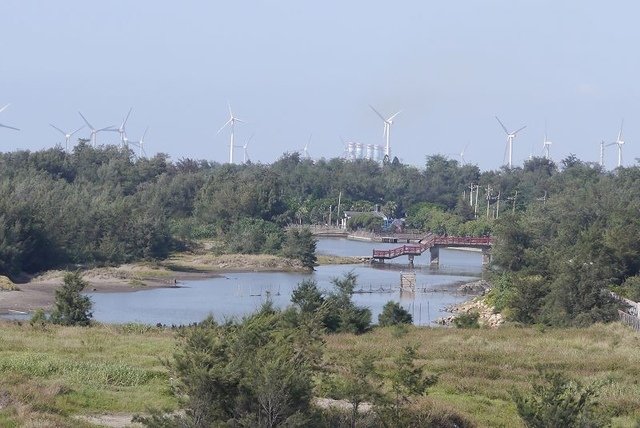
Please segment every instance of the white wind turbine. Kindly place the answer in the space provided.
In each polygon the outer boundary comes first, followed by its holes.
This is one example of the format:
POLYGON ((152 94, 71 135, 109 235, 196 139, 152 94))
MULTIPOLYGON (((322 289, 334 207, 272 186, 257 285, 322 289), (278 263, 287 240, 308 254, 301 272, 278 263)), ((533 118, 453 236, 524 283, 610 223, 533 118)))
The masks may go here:
POLYGON ((311 143, 312 137, 313 134, 310 134, 308 141, 305 145, 303 149, 303 157, 306 159, 310 159, 310 155, 308 149, 309 144, 311 143))
POLYGON ((507 129, 497 116, 495 116, 495 117, 507 135, 508 155, 508 167, 512 169, 512 149, 513 141, 518 133, 527 127, 526 126, 526 125, 513 132, 509 132, 507 129))
POLYGON ((147 126, 142 136, 139 141, 132 141, 133 144, 136 144, 139 148, 139 154, 138 156, 139 158, 146 157, 146 153, 144 149, 144 139, 149 129, 149 126, 147 126))
MULTIPOLYGON (((11 129, 19 131, 20 129, 10 126, 2 124, 0 124, 0 127, 11 129)), ((0 109, 0 113, 6 109, 10 104, 6 104, 5 106, 0 109)))
POLYGON ((49 125, 52 127, 63 135, 64 135, 65 139, 65 150, 68 151, 69 143, 70 139, 73 135, 85 127, 83 126, 73 131, 68 133, 64 131, 52 124, 49 125))
POLYGON ((246 123, 246 122, 234 116, 231 107, 229 103, 228 104, 229 113, 230 117, 229 120, 218 130, 217 135, 229 124, 231 129, 230 146, 229 163, 233 165, 233 160, 234 138, 234 131, 235 123, 238 122, 242 123, 246 123))
POLYGON ((125 127, 132 110, 132 107, 131 107, 123 121, 119 127, 114 129, 109 129, 109 131, 118 132, 120 136, 121 146, 126 147, 127 146, 129 141, 126 135, 126 131, 125 127))
POLYGON ((390 157, 390 130, 393 123, 393 119, 399 114, 400 114, 402 110, 399 111, 389 117, 385 119, 383 115, 378 112, 373 106, 369 105, 372 110, 380 117, 384 124, 383 132, 383 136, 386 141, 385 152, 385 156, 390 157))
POLYGON ((545 131, 543 143, 543 150, 545 154, 545 158, 547 159, 551 159, 550 156, 550 147, 552 144, 552 142, 548 140, 546 128, 546 125, 545 127, 545 131))
POLYGON ((91 140, 94 147, 97 145, 97 133, 104 131, 108 131, 113 130, 113 125, 99 129, 94 128, 87 120, 82 114, 81 112, 78 112, 79 114, 82 118, 91 131, 91 140))
POLYGON ((245 163, 245 164, 250 160, 249 157, 247 148, 249 143, 252 139, 254 135, 253 133, 242 147, 243 149, 243 163, 245 163))
POLYGON ((622 165, 622 147, 625 143, 623 139, 623 128, 624 120, 622 120, 619 132, 616 141, 607 145, 607 146, 616 145, 618 150, 618 160, 617 167, 621 167, 622 165))

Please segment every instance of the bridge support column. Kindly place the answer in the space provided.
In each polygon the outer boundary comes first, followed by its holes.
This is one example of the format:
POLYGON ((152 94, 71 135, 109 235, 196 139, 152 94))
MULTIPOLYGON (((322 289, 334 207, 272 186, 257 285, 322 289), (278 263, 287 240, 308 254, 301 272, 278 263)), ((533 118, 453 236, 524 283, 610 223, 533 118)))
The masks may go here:
POLYGON ((485 266, 490 264, 491 260, 491 254, 490 250, 486 249, 483 249, 482 252, 482 265, 485 266))
POLYGON ((430 265, 433 267, 438 267, 439 265, 439 247, 433 245, 430 249, 430 265))
POLYGON ((414 255, 408 255, 409 261, 409 267, 413 268, 414 266, 414 255))

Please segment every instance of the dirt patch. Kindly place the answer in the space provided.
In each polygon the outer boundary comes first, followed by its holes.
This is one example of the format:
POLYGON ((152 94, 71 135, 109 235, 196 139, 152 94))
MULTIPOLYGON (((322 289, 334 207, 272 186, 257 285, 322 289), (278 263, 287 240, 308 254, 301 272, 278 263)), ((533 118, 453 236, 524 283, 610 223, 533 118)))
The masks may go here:
POLYGON ((127 428, 142 427, 143 425, 136 423, 132 422, 133 415, 129 414, 108 414, 106 415, 85 415, 77 416, 76 418, 83 421, 88 423, 105 427, 114 428, 127 428))

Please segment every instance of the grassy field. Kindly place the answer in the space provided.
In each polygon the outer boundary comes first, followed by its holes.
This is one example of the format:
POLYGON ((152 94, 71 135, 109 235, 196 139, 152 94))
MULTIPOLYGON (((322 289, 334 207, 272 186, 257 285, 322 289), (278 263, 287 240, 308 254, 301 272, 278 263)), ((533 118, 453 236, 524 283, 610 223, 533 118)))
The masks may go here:
MULTIPOLYGON (((640 415, 640 336, 618 323, 581 329, 544 330, 532 328, 507 327, 494 330, 461 330, 438 328, 410 328, 404 335, 393 329, 381 329, 363 336, 337 335, 327 337, 327 354, 339 359, 348 358, 356 353, 376 354, 382 368, 407 344, 418 345, 421 361, 430 373, 438 373, 441 379, 424 399, 467 416, 481 426, 520 426, 510 395, 512 388, 526 390, 537 376, 539 366, 562 371, 586 383, 598 380, 607 381, 599 400, 614 417, 614 426, 634 426, 640 415)), ((176 409, 177 403, 170 393, 170 379, 162 361, 170 357, 175 347, 173 331, 137 326, 98 326, 90 328, 55 327, 37 328, 24 324, 2 323, 0 327, 0 426, 62 427, 83 425, 74 416, 82 414, 111 414, 144 412, 149 406, 176 409)))

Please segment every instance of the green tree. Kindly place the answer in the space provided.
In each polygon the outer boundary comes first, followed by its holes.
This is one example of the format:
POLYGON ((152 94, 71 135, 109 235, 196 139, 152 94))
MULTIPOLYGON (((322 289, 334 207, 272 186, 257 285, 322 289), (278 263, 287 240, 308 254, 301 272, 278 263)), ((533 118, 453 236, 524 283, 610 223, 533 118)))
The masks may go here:
POLYGON ((385 304, 381 313, 378 317, 378 324, 383 327, 401 324, 412 324, 413 320, 411 314, 406 310, 398 303, 393 301, 390 301, 385 304))
POLYGON ((558 372, 541 372, 542 382, 533 384, 533 391, 527 395, 514 391, 513 395, 518 413, 526 426, 534 428, 561 427, 602 427, 610 425, 610 419, 603 414, 598 412, 598 404, 596 400, 598 395, 599 385, 594 383, 586 387, 558 372))
POLYGON ((300 230, 296 229, 291 229, 287 232, 283 246, 283 255, 286 257, 300 260, 305 268, 313 270, 316 264, 317 258, 315 253, 317 241, 308 228, 304 228, 300 230))
POLYGON ((64 276, 64 283, 60 288, 55 290, 55 296, 54 309, 51 315, 51 321, 56 324, 85 326, 90 325, 92 303, 88 296, 83 296, 81 293, 89 283, 83 280, 79 272, 67 272, 64 276))

